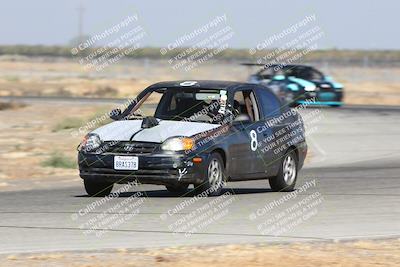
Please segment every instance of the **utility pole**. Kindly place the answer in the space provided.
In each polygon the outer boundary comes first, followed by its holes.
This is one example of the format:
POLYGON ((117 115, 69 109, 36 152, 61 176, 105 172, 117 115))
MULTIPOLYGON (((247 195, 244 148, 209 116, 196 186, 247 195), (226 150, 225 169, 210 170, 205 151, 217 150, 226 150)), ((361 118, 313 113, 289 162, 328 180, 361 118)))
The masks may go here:
POLYGON ((78 39, 79 43, 82 43, 83 41, 83 19, 84 9, 83 5, 81 0, 80 3, 79 8, 77 8, 78 12, 78 39))

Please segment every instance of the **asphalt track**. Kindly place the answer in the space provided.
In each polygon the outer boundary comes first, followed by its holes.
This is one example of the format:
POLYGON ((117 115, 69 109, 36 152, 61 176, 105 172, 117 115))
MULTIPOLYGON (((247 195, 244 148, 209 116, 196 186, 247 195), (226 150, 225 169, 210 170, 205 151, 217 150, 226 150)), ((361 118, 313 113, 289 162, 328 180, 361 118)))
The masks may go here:
POLYGON ((0 253, 73 250, 95 250, 119 248, 137 248, 188 245, 197 245, 243 243, 321 241, 343 240, 365 238, 400 237, 400 108, 352 106, 337 109, 321 108, 317 116, 315 107, 302 112, 304 116, 321 117, 310 123, 310 134, 307 138, 311 152, 310 159, 300 173, 297 188, 305 189, 294 194, 270 192, 267 180, 232 183, 228 183, 225 190, 225 198, 192 198, 193 194, 181 197, 172 197, 162 186, 141 185, 99 204, 86 215, 85 209, 102 199, 87 197, 80 182, 72 187, 55 187, 50 190, 38 190, 7 192, 0 192, 0 253), (93 226, 98 230, 88 231, 93 226), (277 203, 273 208, 271 203, 277 203))

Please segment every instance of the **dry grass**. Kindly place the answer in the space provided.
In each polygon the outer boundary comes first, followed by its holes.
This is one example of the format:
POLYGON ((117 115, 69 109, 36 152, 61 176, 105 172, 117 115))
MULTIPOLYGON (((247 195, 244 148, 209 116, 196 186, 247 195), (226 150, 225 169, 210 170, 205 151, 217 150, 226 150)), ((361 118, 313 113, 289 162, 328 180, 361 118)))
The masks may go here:
POLYGON ((396 267, 400 265, 400 240, 388 240, 386 241, 360 241, 341 243, 297 243, 285 245, 237 245, 194 247, 185 247, 143 250, 139 251, 130 251, 126 249, 118 249, 113 252, 91 252, 38 254, 22 255, 6 255, 0 256, 3 266, 74 266, 78 267, 89 266, 142 266, 185 267, 189 266, 198 267, 206 266, 227 267, 258 266, 281 267, 291 267, 295 266, 302 267, 351 267, 361 266, 366 267, 379 266, 396 267))
POLYGON ((64 117, 66 118, 61 118, 61 119, 54 127, 52 131, 55 132, 61 131, 62 130, 75 129, 81 127, 84 123, 84 122, 81 118, 73 117, 64 117))
MULTIPOLYGON (((76 147, 82 139, 86 132, 78 133, 75 127, 85 125, 88 119, 96 115, 100 109, 98 106, 90 106, 78 104, 54 104, 34 103, 22 109, 0 111, 0 117, 3 127, 0 133, 0 182, 22 179, 41 179, 50 177, 56 180, 59 178, 67 176, 74 179, 78 178, 76 168, 71 169, 73 161, 75 167, 76 155, 76 147), (68 118, 74 118, 71 124, 68 118)), ((111 110, 112 105, 105 105, 101 110, 109 108, 111 110)))
POLYGON ((69 169, 73 169, 77 168, 77 162, 74 160, 64 155, 61 151, 55 151, 50 154, 48 158, 42 162, 42 166, 46 167, 57 168, 69 169))
POLYGON ((26 107, 26 104, 13 102, 0 102, 0 111, 7 110, 13 110, 21 108, 26 107))

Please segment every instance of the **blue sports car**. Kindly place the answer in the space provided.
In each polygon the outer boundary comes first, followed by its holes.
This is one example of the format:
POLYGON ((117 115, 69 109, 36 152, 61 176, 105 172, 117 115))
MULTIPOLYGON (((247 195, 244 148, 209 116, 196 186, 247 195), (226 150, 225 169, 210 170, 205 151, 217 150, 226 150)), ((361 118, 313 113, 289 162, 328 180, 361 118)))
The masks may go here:
POLYGON ((277 64, 269 65, 246 63, 241 65, 252 66, 263 66, 263 68, 249 77, 248 81, 251 83, 262 84, 267 86, 278 96, 284 101, 294 106, 307 102, 307 104, 332 106, 333 107, 339 107, 343 105, 343 85, 334 81, 330 76, 326 76, 321 72, 310 66, 304 65, 283 65, 277 64))

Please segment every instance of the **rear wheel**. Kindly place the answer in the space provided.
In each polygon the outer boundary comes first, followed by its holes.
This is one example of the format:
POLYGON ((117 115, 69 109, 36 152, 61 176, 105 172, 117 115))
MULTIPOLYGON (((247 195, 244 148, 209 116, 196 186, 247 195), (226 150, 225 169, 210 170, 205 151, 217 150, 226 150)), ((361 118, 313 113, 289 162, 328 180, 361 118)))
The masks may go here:
POLYGON ((85 189, 86 191, 89 196, 94 196, 103 197, 109 195, 111 192, 113 187, 113 183, 101 182, 88 179, 84 179, 84 183, 85 189))
POLYGON ((166 188, 169 192, 178 195, 182 195, 186 193, 189 185, 187 184, 180 184, 178 185, 167 185, 166 188))
POLYGON ((207 196, 216 196, 220 195, 222 191, 225 174, 225 169, 222 157, 219 153, 213 153, 210 157, 207 167, 206 178, 202 184, 195 186, 196 189, 202 193, 206 192, 207 196))
POLYGON ((293 191, 294 189, 297 178, 298 160, 296 154, 294 150, 289 150, 284 157, 281 163, 279 172, 277 176, 269 179, 269 183, 273 191, 278 192, 278 191, 285 192, 293 191))

